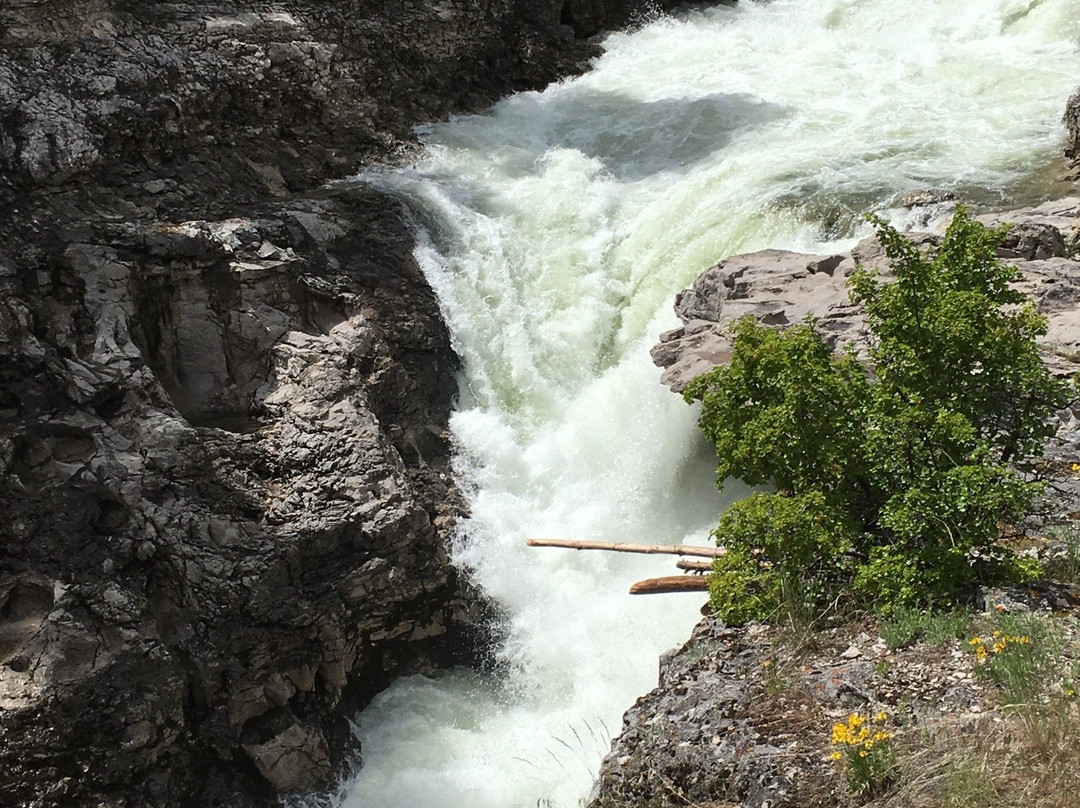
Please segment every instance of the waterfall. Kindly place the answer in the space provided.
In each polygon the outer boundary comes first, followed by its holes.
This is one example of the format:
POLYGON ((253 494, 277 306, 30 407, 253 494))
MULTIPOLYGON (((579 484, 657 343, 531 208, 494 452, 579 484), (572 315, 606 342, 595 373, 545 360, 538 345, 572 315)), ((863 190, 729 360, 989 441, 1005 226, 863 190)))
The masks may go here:
POLYGON ((670 560, 525 548, 525 536, 703 544, 726 498, 712 488, 714 460, 695 432, 694 411, 660 385, 646 352, 660 331, 672 327, 671 298, 705 267, 728 254, 771 246, 816 250, 848 245, 862 234, 861 212, 888 209, 906 192, 931 187, 989 206, 1031 202, 1055 191, 1048 169, 1061 145, 1060 116, 1069 93, 1080 81, 1080 0, 775 0, 691 11, 608 37, 589 74, 506 99, 485 114, 462 117, 423 130, 424 154, 411 168, 366 173, 359 179, 406 198, 418 216, 418 259, 438 296, 464 366, 452 430, 458 447, 457 476, 470 495, 471 517, 460 525, 455 558, 511 615, 501 675, 489 680, 464 671, 400 680, 356 718, 365 763, 339 797, 344 808, 499 808, 580 805, 624 711, 655 683, 658 655, 685 640, 703 602, 701 594, 629 598, 630 582, 672 570, 670 560))

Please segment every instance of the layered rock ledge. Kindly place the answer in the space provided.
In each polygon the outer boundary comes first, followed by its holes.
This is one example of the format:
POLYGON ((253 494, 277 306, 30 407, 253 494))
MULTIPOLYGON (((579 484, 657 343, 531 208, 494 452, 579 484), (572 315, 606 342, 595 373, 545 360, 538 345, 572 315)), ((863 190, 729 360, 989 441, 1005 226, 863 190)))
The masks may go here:
MULTIPOLYGON (((1024 730, 1013 713, 1003 709, 1001 688, 982 674, 971 643, 954 633, 932 638, 916 636, 890 647, 881 625, 871 620, 819 626, 811 635, 759 624, 733 629, 707 617, 683 647, 661 659, 659 685, 627 711, 622 729, 603 765, 588 808, 672 808, 689 805, 717 808, 832 808, 844 806, 948 805, 946 781, 965 747, 1002 762, 1002 747, 1026 754, 1030 778, 1055 783, 1053 764, 1046 750, 1022 749, 1024 730), (831 728, 852 716, 881 716, 901 764, 903 798, 851 793, 831 739, 831 728)), ((1034 597, 1026 591, 986 593, 992 614, 1010 611, 1053 621, 1054 642, 1074 647, 1080 637, 1080 588, 1048 587, 1034 597)), ((978 616, 959 632, 993 637, 995 616, 978 616)), ((991 786, 982 787, 986 805, 1015 804, 995 801, 991 786)), ((1061 720, 1075 722, 1075 709, 1062 707, 1061 720)), ((1064 794, 1057 805, 1069 804, 1064 794)))
POLYGON ((427 0, 415 2, 30 0, 0 4, 0 615, 0 789, 6 804, 42 806, 271 805, 276 792, 325 787, 355 751, 345 717, 399 673, 482 659, 492 610, 457 574, 448 559, 446 539, 464 503, 448 474, 447 424, 457 363, 434 297, 412 258, 412 236, 400 204, 370 191, 322 187, 367 162, 399 159, 410 150, 412 125, 486 105, 507 92, 536 87, 581 67, 597 48, 585 38, 640 11, 632 0, 427 0))
MULTIPOLYGON (((679 393, 689 381, 727 359, 731 349, 729 326, 748 314, 766 324, 782 326, 814 316, 820 330, 834 348, 865 345, 867 333, 863 311, 848 300, 846 281, 857 265, 886 268, 888 263, 877 240, 870 236, 847 253, 828 255, 813 255, 780 250, 769 250, 730 257, 705 270, 688 289, 676 295, 675 310, 684 326, 662 334, 652 353, 653 361, 664 370, 660 381, 679 393)), ((999 256, 1022 272, 1019 288, 1036 302, 1039 311, 1048 318, 1048 334, 1042 338, 1046 360, 1057 373, 1076 372, 1074 359, 1080 349, 1080 264, 1075 247, 1080 225, 1080 197, 1068 197, 1031 208, 977 217, 986 225, 1010 224, 1010 230, 999 250, 999 256)), ((923 246, 937 240, 938 236, 925 233, 908 235, 923 246)))

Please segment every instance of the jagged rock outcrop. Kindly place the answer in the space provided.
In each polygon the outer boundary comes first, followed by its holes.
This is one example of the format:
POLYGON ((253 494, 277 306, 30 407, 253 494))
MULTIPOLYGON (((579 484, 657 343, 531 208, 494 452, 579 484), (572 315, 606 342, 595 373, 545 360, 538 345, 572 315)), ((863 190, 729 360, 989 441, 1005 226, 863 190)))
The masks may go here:
POLYGON ((1066 158, 1070 161, 1074 168, 1080 168, 1080 90, 1079 90, 1069 98, 1062 120, 1067 130, 1067 138, 1064 153, 1066 158))
POLYGON ((223 166, 235 196, 259 195, 309 188, 356 165, 361 157, 381 159, 406 140, 413 125, 492 102, 508 91, 539 86, 579 67, 595 49, 582 39, 625 19, 641 5, 627 0, 430 0, 423 2, 352 0, 331 3, 320 0, 131 3, 120 0, 8 0, 0 10, 0 40, 5 52, 0 68, 0 161, 6 185, 56 184, 95 173, 122 199, 150 192, 158 209, 206 205, 208 188, 221 182, 223 166))
MULTIPOLYGON (((774 250, 730 257, 705 270, 689 288, 676 296, 675 310, 684 325, 663 334, 651 353, 655 363, 665 369, 660 380, 679 393, 689 381, 727 358, 731 349, 728 325, 748 314, 767 324, 782 325, 799 322, 810 314, 819 319, 819 329, 838 350, 849 344, 864 345, 867 332, 862 311, 848 300, 845 283, 857 264, 882 268, 888 265, 879 243, 872 236, 858 244, 850 253, 825 256, 774 250)), ((1008 222, 1012 229, 999 249, 999 256, 1021 270, 1023 278, 1018 287, 1034 299, 1048 321, 1048 332, 1042 341, 1048 347, 1047 362, 1062 373, 1076 372, 1074 360, 1080 350, 1080 262, 1072 248, 1080 222, 1080 198, 1069 197, 1032 208, 978 217, 989 226, 1008 222)), ((917 233, 916 243, 929 244, 936 236, 917 233)))
MULTIPOLYGON (((897 629, 873 620, 828 620, 809 635, 758 623, 732 629, 709 617, 700 622, 685 645, 660 659, 659 687, 639 699, 624 717, 623 726, 603 764, 587 808, 677 808, 688 805, 752 808, 831 808, 869 803, 876 806, 948 804, 948 773, 967 746, 974 748, 978 738, 993 738, 999 750, 1013 744, 1012 754, 1034 754, 1015 738, 1025 735, 1014 705, 1003 708, 1002 691, 980 666, 973 645, 956 634, 994 637, 994 617, 983 617, 929 639, 918 630, 898 641, 897 629), (894 787, 904 794, 851 794, 831 731, 836 723, 845 724, 851 715, 880 718, 875 727, 885 731, 901 765, 894 787)), ((1021 587, 984 592, 984 604, 991 614, 1036 612, 1051 618, 1060 643, 1075 643, 1080 634, 1075 587, 1044 583, 1037 588, 1021 587)), ((1061 693, 1054 671, 1041 671, 1040 682, 1050 694, 1061 693)), ((999 795, 987 784, 990 803, 999 795)))
POLYGON ((8 0, 0 6, 0 616, 0 789, 6 804, 42 806, 264 806, 277 792, 326 786, 351 753, 345 716, 398 673, 481 658, 490 610, 447 561, 447 536, 463 502, 448 474, 447 416, 454 396, 455 359, 433 295, 411 257, 412 237, 400 204, 368 190, 319 187, 368 161, 396 159, 409 148, 411 125, 491 102, 505 92, 538 86, 582 65, 595 49, 584 38, 639 11, 631 0, 429 0, 418 2, 36 0, 8 0))
POLYGON ((68 244, 40 288, 39 306, 15 298, 6 277, 2 308, 3 430, 0 434, 5 510, 0 637, 0 777, 17 804, 70 804, 124 793, 131 804, 207 803, 236 791, 236 775, 283 791, 327 785, 348 734, 339 707, 371 696, 399 669, 471 657, 466 629, 480 617, 448 561, 444 534, 461 502, 447 474, 446 416, 452 399, 455 361, 434 297, 421 280, 397 206, 369 194, 342 192, 281 207, 270 217, 166 225, 105 224, 86 241, 68 244))

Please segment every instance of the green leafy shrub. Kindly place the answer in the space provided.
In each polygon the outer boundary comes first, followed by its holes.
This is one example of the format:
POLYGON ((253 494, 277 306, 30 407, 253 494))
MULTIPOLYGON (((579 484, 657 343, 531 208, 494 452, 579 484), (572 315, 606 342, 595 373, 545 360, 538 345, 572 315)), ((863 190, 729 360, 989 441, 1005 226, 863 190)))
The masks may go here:
POLYGON ((788 496, 766 493, 756 493, 734 504, 723 513, 714 534, 717 541, 727 548, 727 553, 716 560, 710 583, 711 601, 730 623, 766 615, 784 614, 797 623, 804 624, 812 619, 815 607, 833 587, 833 581, 853 538, 851 527, 841 512, 831 509, 820 492, 813 491, 804 495, 788 496))
POLYGON ((1038 486, 1017 471, 1053 431, 1049 416, 1067 403, 1069 385, 1050 376, 1040 358, 1036 338, 1045 332, 1045 321, 1012 285, 1019 272, 997 260, 995 250, 1005 230, 985 228, 960 208, 939 246, 924 252, 880 219, 873 219, 895 279, 885 283, 878 271, 859 268, 848 283, 852 299, 865 305, 871 336, 868 369, 850 352, 836 355, 818 333, 812 319, 781 332, 745 318, 734 325, 732 361, 694 380, 683 393, 687 401, 701 401, 700 427, 718 451, 717 485, 729 478, 776 489, 733 505, 722 516, 713 536, 730 553, 716 565, 711 590, 712 607, 728 623, 812 611, 849 592, 880 611, 946 601, 977 580, 1003 579, 1018 568, 1006 550, 997 546, 1001 525, 1018 523, 1030 508, 1038 486))

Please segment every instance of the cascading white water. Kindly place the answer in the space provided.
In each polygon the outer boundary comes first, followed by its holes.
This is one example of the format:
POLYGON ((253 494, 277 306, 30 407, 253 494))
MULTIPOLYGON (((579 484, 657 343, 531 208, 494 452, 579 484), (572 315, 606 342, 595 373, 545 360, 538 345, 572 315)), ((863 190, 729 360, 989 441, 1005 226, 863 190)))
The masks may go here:
POLYGON ((579 805, 625 709, 655 682, 657 656, 687 637, 702 596, 627 597, 628 583, 671 568, 658 559, 526 549, 522 540, 529 535, 654 542, 704 542, 723 500, 711 487, 714 462, 695 435, 693 411, 660 386, 646 349, 672 321, 670 298, 705 266, 732 252, 771 246, 813 248, 858 234, 858 213, 888 207, 897 194, 920 188, 952 190, 982 203, 1020 202, 1051 192, 1044 174, 1061 142, 1060 116, 1067 95, 1080 81, 1080 0, 776 0, 692 12, 611 37, 589 75, 503 101, 490 112, 430 127, 424 156, 413 168, 360 178, 408 198, 422 220, 419 259, 440 299, 464 365, 461 399, 451 425, 460 450, 459 478, 471 493, 472 517, 461 526, 457 559, 510 614, 510 636, 497 682, 461 672, 399 681, 357 718, 365 762, 340 799, 345 808, 496 808, 579 805))

